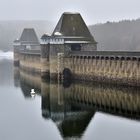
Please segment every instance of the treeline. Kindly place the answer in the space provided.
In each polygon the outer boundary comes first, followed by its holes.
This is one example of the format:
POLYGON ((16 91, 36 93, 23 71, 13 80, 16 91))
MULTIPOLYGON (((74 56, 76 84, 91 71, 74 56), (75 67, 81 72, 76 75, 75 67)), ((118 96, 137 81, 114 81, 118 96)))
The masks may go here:
POLYGON ((91 26, 89 26, 89 28, 92 34, 94 35, 95 39, 98 43, 98 50, 114 50, 131 51, 140 51, 140 19, 136 19, 138 20, 125 20, 118 22, 108 22, 104 24, 99 24, 91 26))

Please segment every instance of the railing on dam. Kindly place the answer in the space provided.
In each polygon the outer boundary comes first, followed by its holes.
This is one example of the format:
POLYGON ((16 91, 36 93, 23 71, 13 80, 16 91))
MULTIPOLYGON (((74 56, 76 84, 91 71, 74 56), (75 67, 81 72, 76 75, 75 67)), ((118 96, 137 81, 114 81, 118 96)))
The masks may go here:
MULTIPOLYGON (((121 51, 123 52, 119 51, 73 51, 69 52, 69 55, 72 56, 104 56, 119 57, 140 57, 140 52, 131 52, 121 51)), ((24 49, 26 50, 20 50, 20 53, 23 54, 30 54, 37 55, 41 55, 41 50, 30 50, 24 49)))
POLYGON ((106 56, 119 57, 123 57, 121 56, 126 57, 140 57, 140 52, 131 52, 121 51, 123 52, 119 51, 71 51, 70 54, 70 56, 106 56))

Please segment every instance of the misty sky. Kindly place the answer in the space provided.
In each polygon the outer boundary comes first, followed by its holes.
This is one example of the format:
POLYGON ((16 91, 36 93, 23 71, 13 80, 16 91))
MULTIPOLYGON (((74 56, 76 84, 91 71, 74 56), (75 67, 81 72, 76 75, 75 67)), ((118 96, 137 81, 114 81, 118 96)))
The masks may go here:
POLYGON ((61 15, 64 11, 73 12, 80 12, 87 23, 88 24, 102 23, 108 21, 118 21, 124 19, 135 19, 140 17, 140 0, 0 0, 0 20, 47 20, 57 22, 61 15))

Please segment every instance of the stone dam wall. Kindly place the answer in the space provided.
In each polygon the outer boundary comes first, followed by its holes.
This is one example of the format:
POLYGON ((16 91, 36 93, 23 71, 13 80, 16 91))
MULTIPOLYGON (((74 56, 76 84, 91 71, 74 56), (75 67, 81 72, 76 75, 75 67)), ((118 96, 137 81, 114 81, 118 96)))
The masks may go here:
MULTIPOLYGON (((63 81, 64 79, 68 79, 69 77, 73 80, 90 81, 98 81, 117 84, 135 86, 140 86, 140 52, 103 52, 99 51, 89 52, 70 52, 70 53, 66 55, 63 53, 59 53, 55 56, 50 56, 47 51, 44 55, 44 50, 43 53, 39 51, 21 51, 17 56, 18 56, 20 68, 27 71, 36 72, 41 74, 42 78, 50 78, 56 80, 58 79, 63 81)), ((17 57, 16 60, 17 62, 17 57)))
POLYGON ((127 85, 138 86, 140 85, 140 56, 138 52, 133 53, 127 52, 122 52, 124 53, 117 52, 113 54, 113 52, 102 52, 88 53, 86 56, 85 52, 83 53, 76 53, 72 52, 69 58, 64 59, 64 68, 69 68, 72 73, 73 78, 77 80, 92 81, 98 81, 114 83, 127 85))

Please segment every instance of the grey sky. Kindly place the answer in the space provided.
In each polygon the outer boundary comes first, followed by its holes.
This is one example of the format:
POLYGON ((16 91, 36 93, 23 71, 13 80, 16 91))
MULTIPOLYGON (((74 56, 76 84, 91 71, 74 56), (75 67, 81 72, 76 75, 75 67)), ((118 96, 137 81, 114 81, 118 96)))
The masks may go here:
POLYGON ((124 19, 135 19, 140 17, 140 0, 0 0, 0 20, 23 20, 21 19, 28 20, 48 20, 57 22, 61 15, 64 11, 80 12, 87 23, 87 24, 91 24, 100 23, 108 21, 116 21, 124 19))

